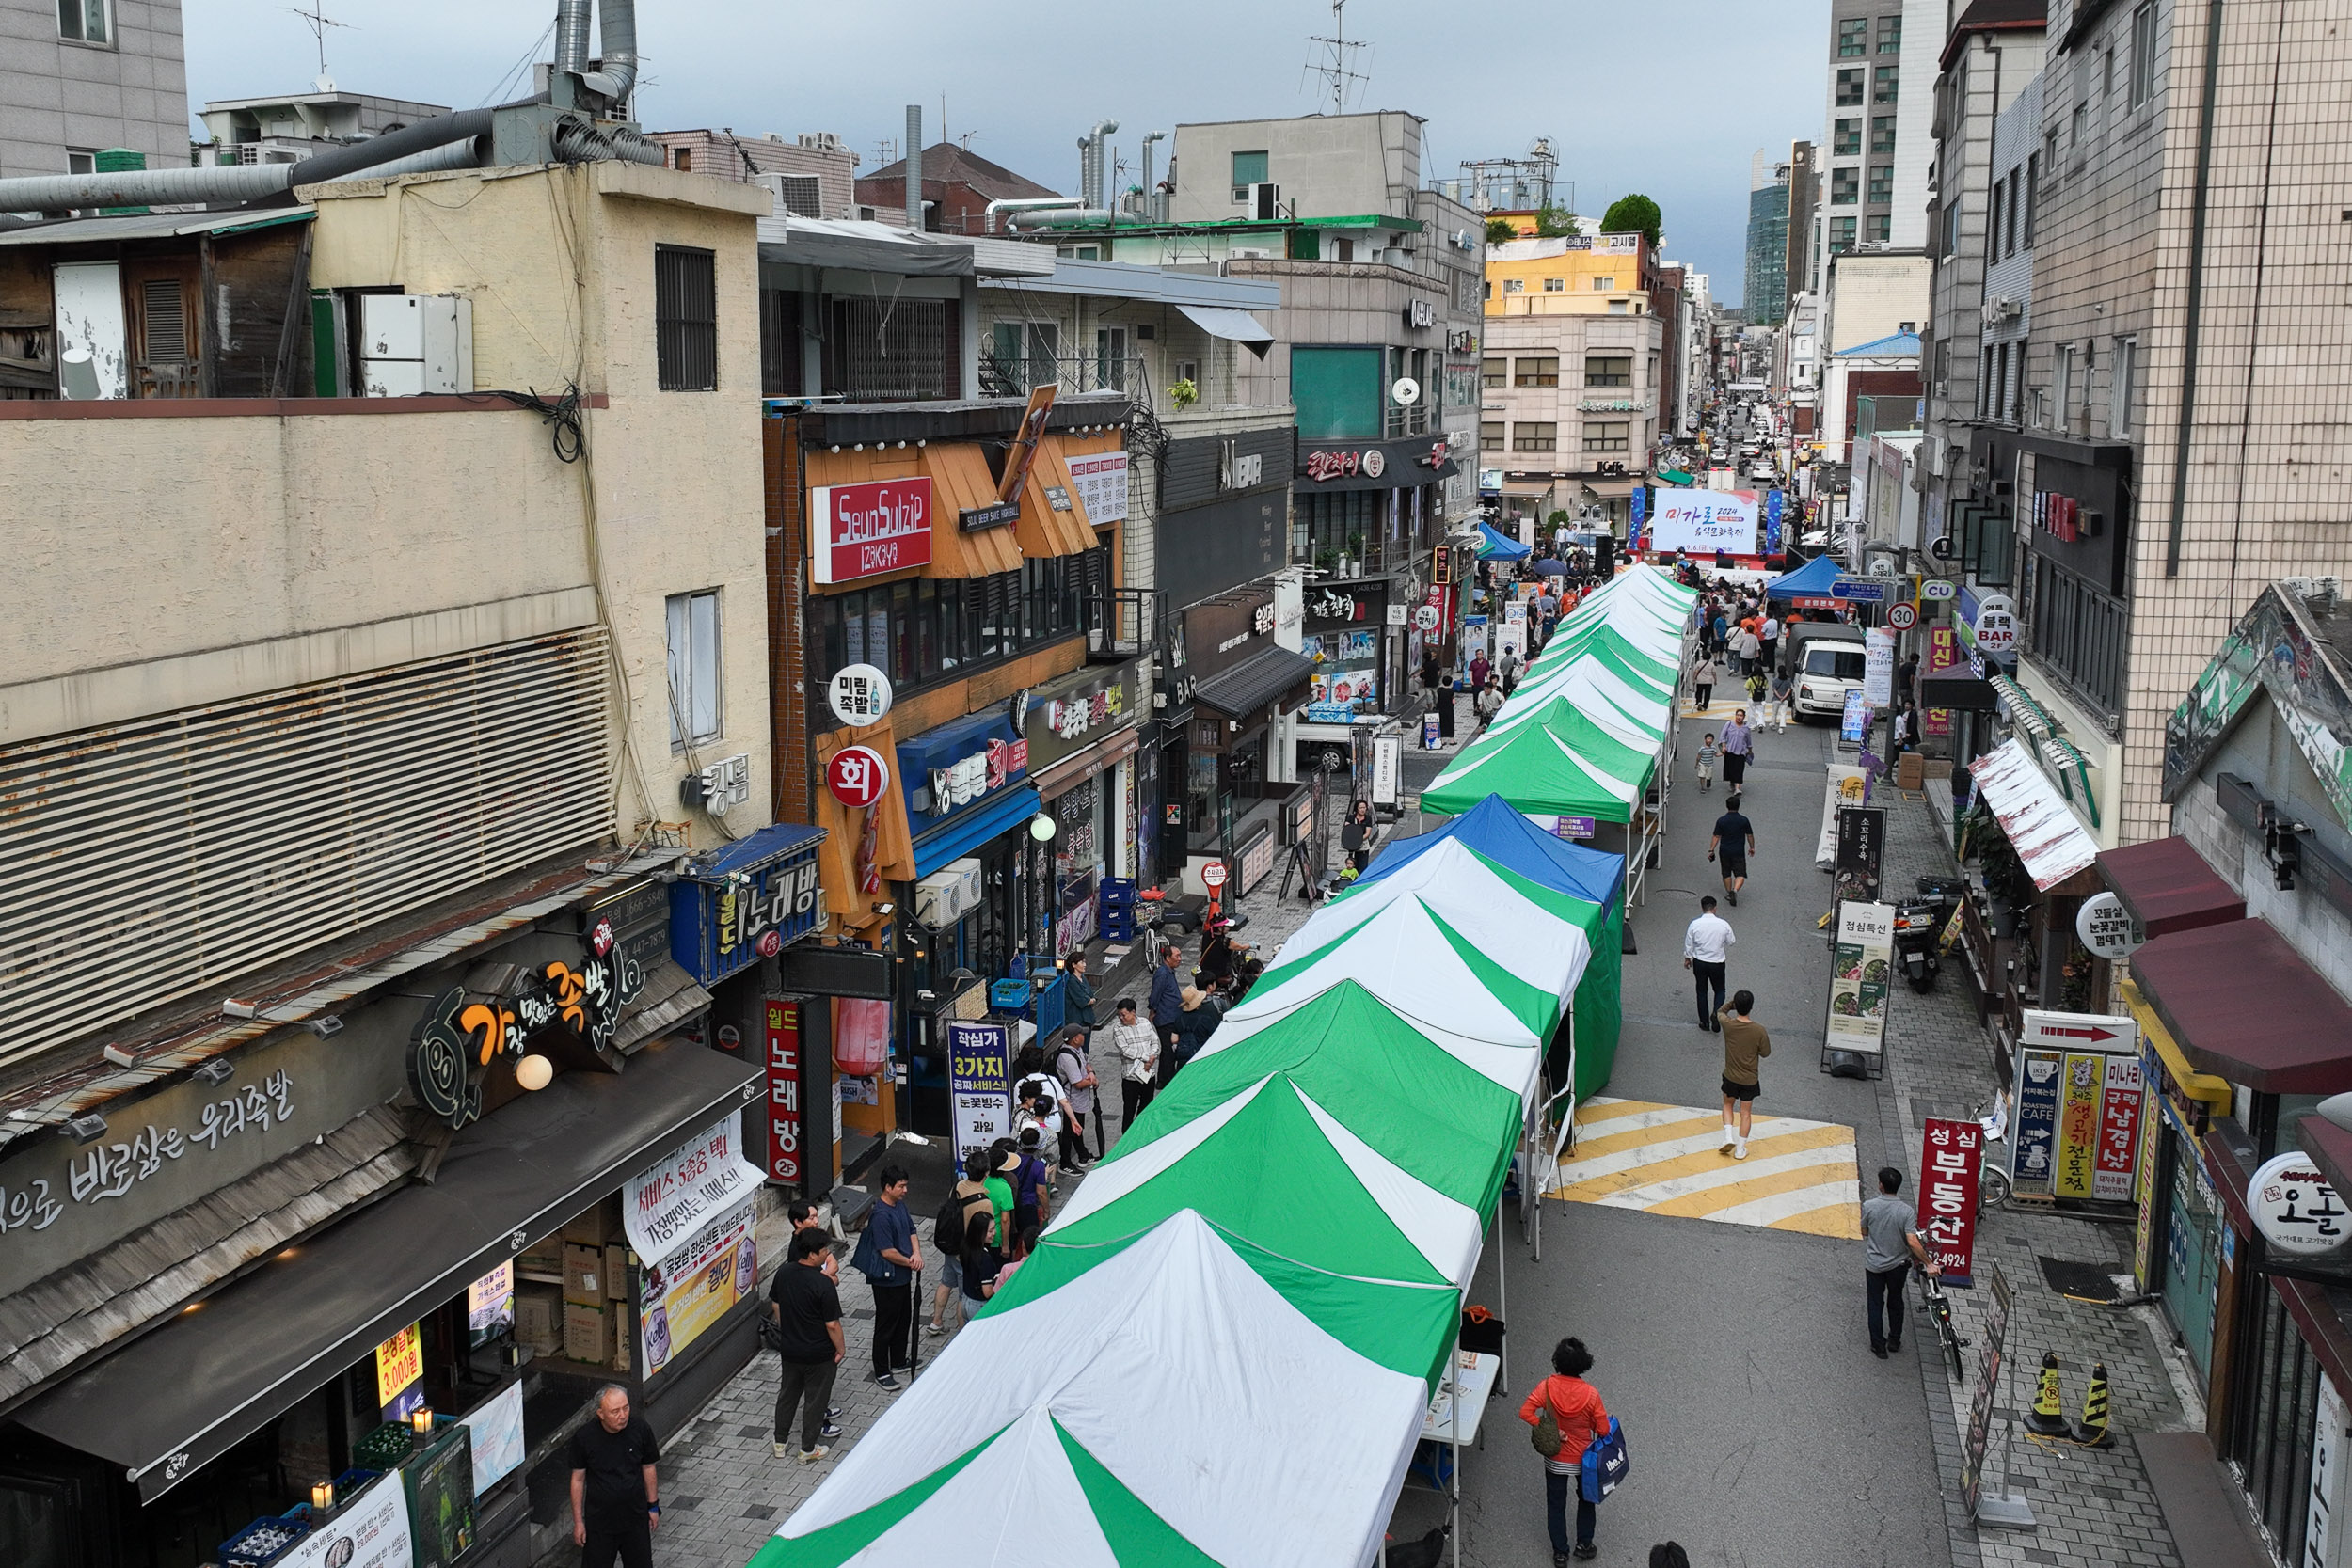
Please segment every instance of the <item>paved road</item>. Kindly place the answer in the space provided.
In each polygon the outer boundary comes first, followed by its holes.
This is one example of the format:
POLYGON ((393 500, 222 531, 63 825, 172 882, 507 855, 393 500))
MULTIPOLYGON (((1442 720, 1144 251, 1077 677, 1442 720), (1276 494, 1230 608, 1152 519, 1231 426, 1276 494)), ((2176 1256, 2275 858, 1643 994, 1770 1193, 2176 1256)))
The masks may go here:
MULTIPOLYGON (((1695 1563, 1754 1568, 1949 1564, 1929 1413, 1915 1363, 1873 1359, 1862 1320, 1859 1243, 1813 1234, 1554 1200, 1546 1206, 1541 1262, 1530 1262, 1515 1221, 1506 1218, 1512 1393, 1490 1404, 1485 1448, 1465 1462, 1465 1561, 1502 1568, 1548 1563, 1539 1465, 1515 1413, 1557 1337, 1577 1334, 1599 1359, 1593 1378, 1628 1430, 1634 1478, 1602 1508, 1600 1562, 1643 1563, 1655 1541, 1679 1539, 1695 1563)), ((1752 989, 1774 1041, 1758 1112, 1851 1127, 1861 1170, 1885 1164, 1880 1085, 1830 1078, 1818 1071, 1828 957, 1813 924, 1826 906, 1828 879, 1811 865, 1830 731, 1798 729, 1762 736, 1744 807, 1758 832, 1752 882, 1731 918, 1738 935, 1729 985, 1752 989)), ((1702 892, 1721 892, 1704 847, 1724 790, 1700 793, 1686 771, 1696 733, 1686 736, 1662 863, 1633 922, 1641 952, 1625 959, 1625 1026, 1609 1094, 1719 1114, 1720 1037, 1699 1030, 1690 976, 1680 966, 1681 934, 1702 892)), ((1407 1536, 1435 1517, 1435 1499, 1408 1495, 1397 1533, 1407 1536)))

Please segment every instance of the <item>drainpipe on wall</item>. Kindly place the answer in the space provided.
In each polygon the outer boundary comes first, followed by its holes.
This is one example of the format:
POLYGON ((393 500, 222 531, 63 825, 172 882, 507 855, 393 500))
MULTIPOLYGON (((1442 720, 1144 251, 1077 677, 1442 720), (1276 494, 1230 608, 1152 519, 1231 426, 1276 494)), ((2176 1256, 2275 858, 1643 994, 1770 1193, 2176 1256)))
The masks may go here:
POLYGON ((2209 0, 2194 189, 2190 204, 2191 229, 2184 340, 2183 375, 2168 530, 2165 574, 2169 579, 2179 575, 2185 520, 2185 508, 2197 383, 2204 265, 2206 218, 2214 138, 2219 55, 2223 30, 2223 0, 2209 0))

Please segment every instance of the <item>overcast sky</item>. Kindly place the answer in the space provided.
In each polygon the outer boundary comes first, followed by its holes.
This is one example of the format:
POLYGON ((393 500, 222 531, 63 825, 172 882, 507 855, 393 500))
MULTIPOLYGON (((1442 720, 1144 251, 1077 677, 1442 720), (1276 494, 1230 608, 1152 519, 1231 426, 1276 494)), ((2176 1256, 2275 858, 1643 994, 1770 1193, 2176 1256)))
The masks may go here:
MULTIPOLYGON (((1319 104, 1305 71, 1310 35, 1331 32, 1330 6, 1311 0, 1200 0, 1139 9, 1059 0, 981 6, 933 0, 679 6, 675 0, 640 0, 639 37, 649 80, 638 108, 647 129, 730 126, 739 135, 834 130, 874 168, 879 143, 902 136, 905 103, 926 104, 926 140, 937 140, 943 92, 947 134, 973 133, 972 150, 1061 192, 1076 188, 1076 137, 1100 118, 1120 121, 1116 150, 1132 166, 1144 132, 1193 121, 1307 114, 1319 104)), ((1750 155, 1819 132, 1828 23, 1828 0, 1470 0, 1466 5, 1350 0, 1345 31, 1371 45, 1355 55, 1369 82, 1350 97, 1350 108, 1406 109, 1427 119, 1424 179, 1454 177, 1462 159, 1520 155, 1536 135, 1553 137, 1581 213, 1595 217, 1629 190, 1648 193, 1662 208, 1668 255, 1708 272, 1718 301, 1740 301, 1750 155)), ((344 89, 469 107, 528 92, 530 60, 547 58, 555 0, 326 0, 328 71, 344 89)), ((191 109, 206 101, 299 89, 318 72, 310 25, 280 0, 183 0, 191 109)))

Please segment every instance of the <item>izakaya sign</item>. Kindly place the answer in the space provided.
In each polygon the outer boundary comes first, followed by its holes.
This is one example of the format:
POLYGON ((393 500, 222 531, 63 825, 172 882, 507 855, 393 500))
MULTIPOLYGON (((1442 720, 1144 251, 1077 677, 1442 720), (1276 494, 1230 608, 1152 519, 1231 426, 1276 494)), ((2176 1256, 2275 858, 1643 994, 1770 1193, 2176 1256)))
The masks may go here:
POLYGON ((1652 550, 1693 552, 1708 556, 1719 550, 1739 556, 1756 552, 1758 497, 1754 491, 1716 491, 1687 489, 1661 489, 1656 496, 1656 510, 1649 522, 1645 546, 1652 550))
POLYGON ((531 1053, 534 1042, 552 1030, 565 1030, 596 1050, 605 1049, 617 1026, 621 1009, 637 995, 644 981, 644 967, 619 944, 610 920, 598 920, 589 936, 587 959, 578 966, 551 960, 528 976, 518 992, 469 1002, 463 987, 453 986, 441 992, 413 1028, 406 1064, 409 1087, 421 1106, 435 1118, 460 1129, 480 1117, 480 1071, 500 1058, 515 1060, 531 1053))
POLYGON ((808 512, 814 581, 820 584, 841 583, 928 564, 932 561, 930 526, 934 513, 933 483, 927 475, 876 482, 811 488, 808 512))
POLYGON ((1304 454, 1303 469, 1309 479, 1318 482, 1355 477, 1360 472, 1363 477, 1376 479, 1385 473, 1386 457, 1378 448, 1358 451, 1318 451, 1304 454))

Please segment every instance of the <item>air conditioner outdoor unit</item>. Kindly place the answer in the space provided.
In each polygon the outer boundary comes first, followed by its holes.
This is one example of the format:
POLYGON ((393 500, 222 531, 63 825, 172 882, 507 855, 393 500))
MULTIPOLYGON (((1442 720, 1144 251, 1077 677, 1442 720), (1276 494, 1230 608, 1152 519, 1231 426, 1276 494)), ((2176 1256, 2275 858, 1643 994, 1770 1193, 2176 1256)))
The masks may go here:
POLYGON ((2021 313, 2021 308, 2017 302, 2006 296, 1998 296, 1992 300, 1987 309, 1987 314, 1990 319, 1996 322, 2013 319, 2021 313))
POLYGON ((839 151, 843 145, 838 135, 831 132, 801 133, 796 139, 801 147, 829 151, 839 151))
POLYGON ((1229 249, 1229 257, 1234 259, 1272 259, 1275 254, 1271 249, 1262 246, 1248 246, 1235 245, 1229 249))
POLYGON ((473 392, 472 300, 453 295, 369 294, 359 296, 361 314, 359 386, 362 396, 386 397, 473 392))
POLYGON ((916 921, 934 929, 949 927, 980 903, 982 891, 982 867, 978 859, 966 857, 921 879, 916 886, 914 908, 916 921))
POLYGON ((1250 217, 1253 221, 1273 221, 1280 218, 1279 184, 1271 182, 1259 182, 1250 184, 1248 203, 1250 217))

